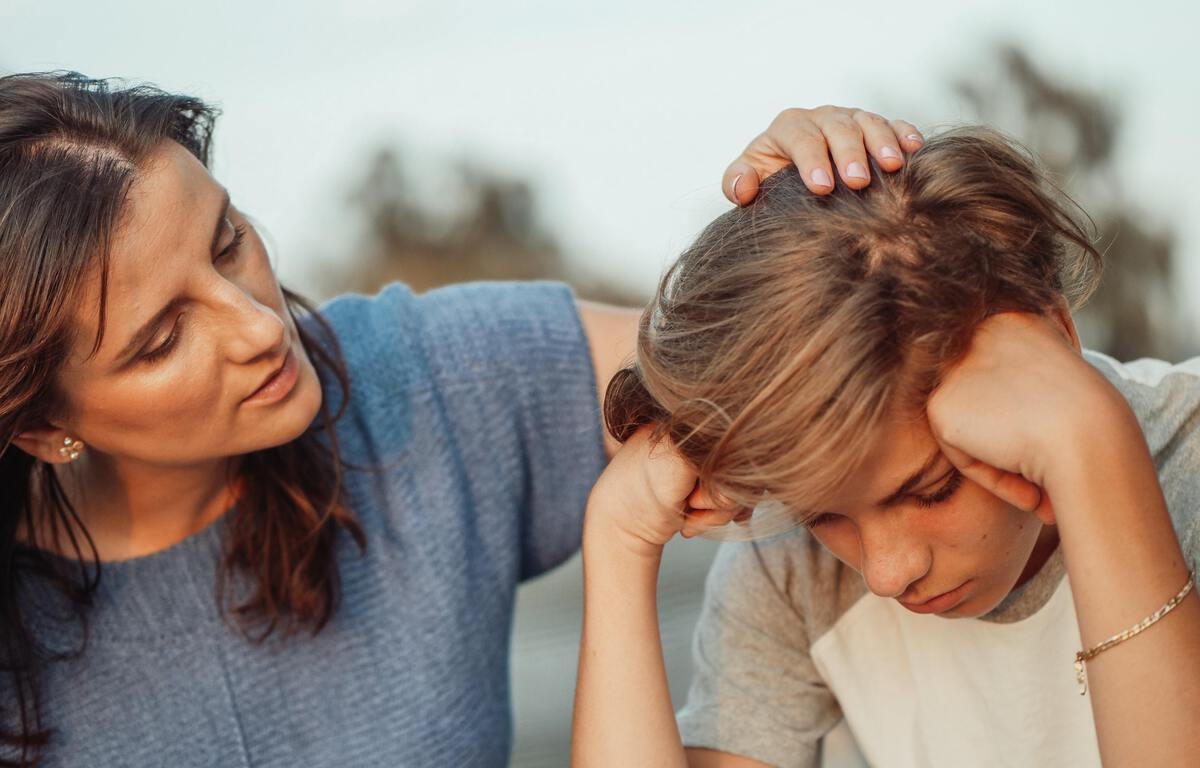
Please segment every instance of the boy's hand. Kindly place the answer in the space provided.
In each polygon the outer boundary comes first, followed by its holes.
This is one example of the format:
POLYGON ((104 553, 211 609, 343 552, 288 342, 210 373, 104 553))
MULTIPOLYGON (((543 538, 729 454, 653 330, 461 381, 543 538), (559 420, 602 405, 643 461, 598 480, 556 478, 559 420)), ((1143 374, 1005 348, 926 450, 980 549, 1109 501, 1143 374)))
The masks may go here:
POLYGON ((650 441, 652 427, 646 426, 635 433, 618 451, 596 484, 589 498, 586 531, 613 538, 640 554, 657 556, 665 544, 677 533, 689 537, 740 518, 738 509, 720 508, 708 494, 698 487, 696 473, 665 438, 657 442, 650 441))
POLYGON ((1123 430, 1138 427, 1125 401, 1103 376, 1084 360, 1063 329, 1050 317, 1024 313, 1001 313, 981 323, 963 360, 950 370, 927 404, 928 416, 934 435, 949 460, 966 476, 1014 506, 1039 515, 1046 522, 1055 522, 1050 500, 1065 464, 1078 460, 1078 448, 1097 435, 1123 434, 1123 430))

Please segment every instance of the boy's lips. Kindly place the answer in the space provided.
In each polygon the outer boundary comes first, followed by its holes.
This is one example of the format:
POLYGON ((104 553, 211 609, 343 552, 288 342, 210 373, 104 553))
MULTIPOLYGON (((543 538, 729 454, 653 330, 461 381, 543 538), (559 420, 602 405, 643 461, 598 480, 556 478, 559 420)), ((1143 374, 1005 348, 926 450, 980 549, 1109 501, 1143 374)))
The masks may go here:
POLYGON ((906 609, 919 614, 940 613, 950 609, 959 604, 965 596, 967 587, 972 581, 968 580, 951 590, 934 596, 922 601, 907 601, 896 598, 906 609))

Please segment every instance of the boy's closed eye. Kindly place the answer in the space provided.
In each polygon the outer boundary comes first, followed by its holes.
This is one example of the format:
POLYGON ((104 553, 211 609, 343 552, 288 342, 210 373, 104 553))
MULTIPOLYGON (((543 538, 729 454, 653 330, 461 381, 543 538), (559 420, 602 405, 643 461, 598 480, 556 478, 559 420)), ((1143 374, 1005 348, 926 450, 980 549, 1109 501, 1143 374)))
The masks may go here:
MULTIPOLYGON (((927 508, 943 503, 950 499, 961 486, 965 477, 957 468, 952 466, 949 470, 930 484, 931 490, 920 493, 912 492, 893 500, 892 503, 900 503, 906 499, 911 501, 920 507, 927 508)), ((820 513, 803 521, 804 526, 810 529, 823 525, 833 520, 838 516, 831 513, 820 513)))

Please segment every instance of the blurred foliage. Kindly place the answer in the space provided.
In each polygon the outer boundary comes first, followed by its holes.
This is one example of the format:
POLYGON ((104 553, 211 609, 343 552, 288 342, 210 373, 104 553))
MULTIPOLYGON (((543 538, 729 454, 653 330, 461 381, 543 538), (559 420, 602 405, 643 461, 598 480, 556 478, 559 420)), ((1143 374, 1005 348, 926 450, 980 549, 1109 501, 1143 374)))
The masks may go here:
POLYGON ((365 241, 356 252, 357 262, 348 265, 340 278, 344 289, 370 293, 389 281, 401 280, 418 292, 454 282, 477 280, 518 280, 551 279, 569 282, 582 298, 636 306, 645 300, 601 276, 592 276, 581 269, 578 261, 569 260, 555 237, 544 227, 537 194, 529 182, 500 175, 471 160, 458 163, 456 193, 436 201, 436 206, 426 201, 396 148, 381 148, 371 157, 366 174, 350 194, 350 204, 365 218, 365 241))
MULTIPOLYGON (((1123 359, 1150 356, 1174 359, 1197 353, 1197 341, 1175 288, 1175 235, 1169 228, 1153 228, 1125 195, 1116 168, 1115 152, 1120 126, 1118 111, 1101 96, 1047 75, 1018 46, 998 45, 989 56, 988 64, 953 82, 954 91, 970 105, 979 121, 1000 127, 1025 144, 1044 161, 1059 185, 1091 215, 1105 259, 1105 273, 1100 289, 1078 318, 1085 344, 1123 359)), ((340 268, 341 288, 369 293, 388 281, 402 280, 418 291, 453 282, 482 279, 556 279, 570 282, 583 297, 625 304, 639 304, 647 297, 635 295, 602 275, 588 274, 579 258, 571 260, 543 223, 537 192, 527 180, 499 176, 476 161, 462 161, 458 167, 458 194, 441 208, 432 208, 423 200, 397 149, 383 147, 371 157, 366 172, 354 189, 350 201, 365 223, 363 241, 355 251, 356 261, 340 268)))
POLYGON ((1197 353, 1197 339, 1176 286, 1175 234, 1170 228, 1149 226, 1147 217, 1125 196, 1116 166, 1115 152, 1120 126, 1118 110, 1102 96, 1053 78, 1037 67, 1026 53, 1014 45, 1000 45, 995 48, 989 65, 953 84, 956 91, 974 109, 979 121, 1003 128, 1041 157, 1060 187, 1091 215, 1105 263, 1101 287, 1077 318, 1085 344, 1124 360, 1147 356, 1176 360, 1197 353))

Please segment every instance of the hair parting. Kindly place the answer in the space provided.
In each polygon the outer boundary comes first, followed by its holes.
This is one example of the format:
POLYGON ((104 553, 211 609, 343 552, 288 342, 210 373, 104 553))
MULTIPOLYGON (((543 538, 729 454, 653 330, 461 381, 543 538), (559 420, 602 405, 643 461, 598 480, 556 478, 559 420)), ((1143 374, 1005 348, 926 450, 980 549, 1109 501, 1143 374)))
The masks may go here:
POLYGON ((1007 311, 1043 313, 1079 308, 1098 283, 1102 259, 1093 242, 1086 215, 1053 185, 1033 157, 1013 140, 985 127, 964 127, 930 138, 896 173, 875 172, 871 186, 857 191, 841 187, 823 198, 809 193, 793 166, 768 177, 754 203, 719 216, 668 270, 640 321, 636 362, 613 378, 606 395, 605 417, 608 430, 622 442, 643 425, 654 424, 658 437, 669 437, 710 488, 739 506, 754 507, 768 497, 791 510, 794 522, 822 504, 859 464, 877 427, 891 417, 923 417, 925 403, 946 370, 964 355, 977 326, 990 315, 1007 311))
MULTIPOLYGON (((44 721, 39 682, 45 665, 86 650, 88 611, 102 575, 97 549, 52 468, 13 446, 16 436, 49 423, 64 410, 65 399, 56 384, 57 372, 73 342, 69 321, 91 275, 100 276, 99 328, 104 329, 110 239, 122 222, 127 194, 153 151, 164 141, 175 141, 207 166, 216 110, 197 98, 111 80, 92 80, 71 71, 0 76, 0 270, 5 276, 0 289, 0 766, 35 766, 52 736, 53 724, 44 721), (62 630, 77 627, 80 642, 68 651, 50 647, 37 632, 46 617, 62 630), (30 602, 36 584, 38 597, 55 594, 64 605, 30 602)), ((337 410, 323 403, 319 418, 301 436, 287 444, 241 457, 229 478, 237 501, 222 521, 224 540, 213 598, 251 641, 305 627, 319 632, 335 610, 339 592, 337 555, 344 533, 362 550, 366 540, 343 495, 344 464, 334 427, 344 411, 349 393, 347 367, 332 329, 311 304, 285 290, 288 307, 324 387, 336 385, 342 396, 337 410)), ((102 343, 102 329, 94 339, 93 355, 102 343)))

